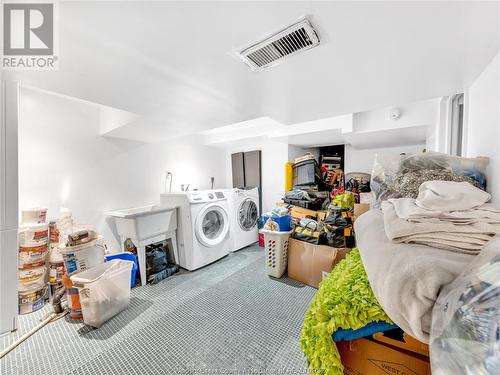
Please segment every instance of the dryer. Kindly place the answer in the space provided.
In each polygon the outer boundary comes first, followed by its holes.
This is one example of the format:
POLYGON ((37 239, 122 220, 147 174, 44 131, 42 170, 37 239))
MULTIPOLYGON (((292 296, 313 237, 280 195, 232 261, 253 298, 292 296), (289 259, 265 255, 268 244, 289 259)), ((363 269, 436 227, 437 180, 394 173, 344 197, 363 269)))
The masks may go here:
POLYGON ((228 254, 232 247, 229 235, 230 227, 229 209, 227 193, 222 191, 192 191, 188 192, 170 193, 162 194, 160 200, 161 205, 175 205, 179 207, 177 211, 178 219, 178 226, 177 233, 179 264, 182 268, 193 271, 222 258, 228 254))
POLYGON ((259 212, 258 208, 259 204, 259 192, 258 188, 248 189, 240 189, 236 188, 227 190, 230 195, 229 198, 231 229, 232 251, 237 251, 258 241, 258 224, 259 212))

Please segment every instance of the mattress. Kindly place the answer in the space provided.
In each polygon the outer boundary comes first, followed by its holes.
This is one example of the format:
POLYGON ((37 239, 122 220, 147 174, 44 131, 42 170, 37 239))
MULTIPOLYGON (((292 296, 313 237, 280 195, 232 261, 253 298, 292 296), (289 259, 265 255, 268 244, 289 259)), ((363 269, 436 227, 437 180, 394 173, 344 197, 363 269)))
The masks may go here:
POLYGON ((422 245, 400 244, 392 243, 385 235, 382 211, 373 209, 358 217, 355 224, 356 241, 370 284, 377 299, 384 310, 391 319, 408 334, 423 342, 428 343, 431 323, 431 316, 432 308, 442 287, 452 282, 473 258, 473 255, 461 254, 422 245))

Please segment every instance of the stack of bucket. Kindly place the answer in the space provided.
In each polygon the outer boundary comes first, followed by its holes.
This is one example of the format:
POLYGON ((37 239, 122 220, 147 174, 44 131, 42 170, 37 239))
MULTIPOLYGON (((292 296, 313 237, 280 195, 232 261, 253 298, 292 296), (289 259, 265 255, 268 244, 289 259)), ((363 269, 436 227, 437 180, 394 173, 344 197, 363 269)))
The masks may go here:
POLYGON ((48 228, 48 224, 46 223, 47 211, 45 207, 22 210, 22 220, 19 232, 18 275, 18 298, 19 314, 24 314, 36 311, 44 306, 47 293, 46 280, 47 282, 47 261, 49 237, 48 228))

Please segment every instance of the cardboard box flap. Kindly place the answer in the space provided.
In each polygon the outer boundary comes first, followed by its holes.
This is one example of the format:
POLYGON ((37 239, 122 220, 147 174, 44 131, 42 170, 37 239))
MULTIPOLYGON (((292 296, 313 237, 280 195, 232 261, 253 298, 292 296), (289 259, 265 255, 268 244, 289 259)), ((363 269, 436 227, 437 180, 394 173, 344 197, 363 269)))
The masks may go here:
POLYGON ((395 329, 387 331, 375 333, 372 337, 376 341, 382 342, 386 344, 412 352, 414 352, 429 357, 429 347, 427 344, 423 343, 409 335, 405 333, 400 329, 395 329))
POLYGON ((401 351, 382 343, 363 338, 356 340, 336 343, 345 369, 344 374, 349 375, 385 375, 389 374, 414 375, 431 375, 429 359, 423 356, 411 352, 401 351))

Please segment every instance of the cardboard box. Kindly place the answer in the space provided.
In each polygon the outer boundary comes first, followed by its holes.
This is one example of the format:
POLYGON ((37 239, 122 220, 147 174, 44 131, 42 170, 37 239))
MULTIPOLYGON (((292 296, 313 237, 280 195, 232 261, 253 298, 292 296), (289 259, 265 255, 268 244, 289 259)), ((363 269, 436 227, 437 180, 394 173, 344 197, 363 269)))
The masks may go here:
POLYGON ((414 353, 396 349, 382 343, 363 338, 356 340, 337 343, 337 347, 339 351, 342 362, 345 368, 344 374, 351 375, 385 375, 389 374, 410 375, 430 375, 431 373, 429 358, 414 353))
POLYGON ((316 288, 322 280, 324 273, 329 273, 333 268, 351 249, 339 248, 335 248, 323 245, 316 245, 290 238, 288 249, 288 277, 316 288))
POLYGON ((380 332, 376 333, 372 336, 374 341, 378 341, 391 346, 403 349, 408 351, 413 352, 429 357, 429 346, 398 329, 384 332, 380 332))
MULTIPOLYGON (((293 219, 299 220, 305 217, 311 218, 316 220, 320 223, 321 222, 325 219, 327 212, 325 211, 316 211, 296 206, 291 206, 290 209, 290 214, 293 219)), ((291 205, 288 204, 283 202, 279 202, 275 205, 279 206, 283 206, 287 207, 291 205)))
POLYGON ((366 203, 356 203, 354 206, 354 221, 360 216, 364 213, 370 210, 370 204, 366 203))

